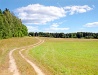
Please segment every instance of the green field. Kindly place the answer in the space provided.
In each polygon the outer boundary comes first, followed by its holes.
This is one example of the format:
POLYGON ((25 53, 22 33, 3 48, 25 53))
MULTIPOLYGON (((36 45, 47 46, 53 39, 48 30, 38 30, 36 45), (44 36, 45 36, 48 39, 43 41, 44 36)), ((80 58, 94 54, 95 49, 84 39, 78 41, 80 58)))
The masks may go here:
POLYGON ((48 71, 47 74, 48 75, 48 72, 51 75, 98 75, 98 40, 92 39, 61 39, 45 38, 45 42, 41 45, 32 49, 33 50, 30 50, 29 54, 35 61, 36 62, 40 65, 44 67, 44 69, 46 69, 48 71))

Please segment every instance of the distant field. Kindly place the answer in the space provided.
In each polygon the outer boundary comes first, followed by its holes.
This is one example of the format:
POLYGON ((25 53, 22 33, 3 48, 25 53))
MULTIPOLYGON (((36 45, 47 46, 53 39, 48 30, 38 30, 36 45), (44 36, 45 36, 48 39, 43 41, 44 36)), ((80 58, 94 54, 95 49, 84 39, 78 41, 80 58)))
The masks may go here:
POLYGON ((37 47, 32 49, 33 50, 30 50, 29 54, 35 61, 36 62, 40 65, 44 67, 45 69, 49 71, 51 75, 98 75, 98 40, 92 39, 60 39, 46 38, 44 43, 41 45, 37 47))

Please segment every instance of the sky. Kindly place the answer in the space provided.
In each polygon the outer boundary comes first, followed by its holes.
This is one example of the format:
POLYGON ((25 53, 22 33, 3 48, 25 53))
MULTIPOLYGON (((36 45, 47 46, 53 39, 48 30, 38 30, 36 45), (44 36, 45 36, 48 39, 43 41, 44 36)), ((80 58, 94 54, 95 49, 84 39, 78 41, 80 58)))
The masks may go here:
POLYGON ((98 0, 8 0, 10 1, 6 0, 0 0, 0 9, 5 10, 5 8, 7 8, 12 12, 16 15, 14 16, 16 16, 21 19, 23 24, 27 26, 28 30, 28 32, 56 32, 60 33, 61 32, 66 33, 83 32, 91 32, 98 33, 98 0))

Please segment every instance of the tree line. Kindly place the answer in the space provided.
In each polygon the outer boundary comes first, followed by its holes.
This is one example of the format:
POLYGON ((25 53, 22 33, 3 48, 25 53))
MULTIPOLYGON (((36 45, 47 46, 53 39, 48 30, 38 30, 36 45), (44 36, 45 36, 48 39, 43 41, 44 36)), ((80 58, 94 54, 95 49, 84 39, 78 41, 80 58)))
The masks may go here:
POLYGON ((43 37, 47 37, 60 38, 79 38, 92 39, 98 39, 98 33, 84 32, 70 33, 65 33, 67 34, 63 33, 51 33, 37 32, 29 32, 29 36, 36 36, 43 37))
POLYGON ((22 37, 28 35, 28 31, 26 26, 22 24, 21 19, 17 18, 14 14, 15 13, 12 13, 9 11, 10 10, 6 8, 3 12, 0 8, 0 39, 4 39, 14 37, 22 37))

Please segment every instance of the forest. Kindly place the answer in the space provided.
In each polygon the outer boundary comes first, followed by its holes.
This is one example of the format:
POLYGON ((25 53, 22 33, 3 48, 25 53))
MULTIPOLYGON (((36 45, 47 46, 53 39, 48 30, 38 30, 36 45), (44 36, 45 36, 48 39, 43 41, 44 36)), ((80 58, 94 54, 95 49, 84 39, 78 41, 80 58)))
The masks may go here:
POLYGON ((0 39, 4 39, 14 37, 20 37, 27 36, 28 35, 28 31, 26 26, 22 24, 22 23, 21 19, 20 19, 13 14, 15 13, 11 13, 9 10, 9 9, 6 8, 3 12, 0 8, 0 39))
POLYGON ((48 37, 61 38, 79 38, 92 39, 98 39, 98 33, 87 32, 83 32, 71 33, 65 33, 67 34, 63 33, 51 33, 37 32, 29 32, 29 36, 35 36, 44 37, 48 37))

